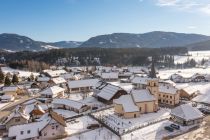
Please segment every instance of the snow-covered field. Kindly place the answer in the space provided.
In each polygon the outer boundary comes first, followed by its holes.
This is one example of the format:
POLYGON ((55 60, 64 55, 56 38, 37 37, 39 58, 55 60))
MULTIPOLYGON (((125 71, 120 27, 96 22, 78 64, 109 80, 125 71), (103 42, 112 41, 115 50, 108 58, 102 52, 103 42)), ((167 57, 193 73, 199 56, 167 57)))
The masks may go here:
POLYGON ((159 70, 159 74, 156 76, 158 76, 162 79, 168 79, 171 75, 176 73, 182 75, 184 77, 190 77, 195 74, 197 73, 202 74, 210 74, 210 67, 206 68, 196 68, 180 69, 165 69, 159 70))
POLYGON ((174 56, 175 65, 176 64, 178 63, 181 64, 185 62, 190 59, 194 59, 195 61, 199 63, 200 61, 201 63, 202 59, 209 60, 210 56, 210 51, 190 51, 188 52, 189 56, 174 56))
POLYGON ((29 77, 31 74, 32 72, 34 76, 38 76, 40 74, 38 73, 27 71, 20 70, 14 69, 7 67, 1 67, 2 71, 5 73, 11 73, 11 74, 15 73, 19 73, 19 76, 22 77, 29 77))
POLYGON ((84 133, 83 133, 79 135, 77 135, 70 137, 65 138, 65 140, 120 140, 120 138, 116 135, 114 134, 104 127, 102 127, 97 129, 84 133))

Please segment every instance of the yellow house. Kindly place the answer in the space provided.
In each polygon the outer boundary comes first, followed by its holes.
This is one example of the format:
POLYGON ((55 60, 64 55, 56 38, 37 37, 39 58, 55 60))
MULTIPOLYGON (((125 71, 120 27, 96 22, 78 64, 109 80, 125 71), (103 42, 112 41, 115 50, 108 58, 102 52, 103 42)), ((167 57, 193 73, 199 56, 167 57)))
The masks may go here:
POLYGON ((173 86, 168 84, 164 85, 166 84, 163 84, 159 86, 159 94, 158 99, 159 103, 164 104, 166 104, 170 106, 174 106, 178 104, 179 104, 180 96, 180 91, 173 86))

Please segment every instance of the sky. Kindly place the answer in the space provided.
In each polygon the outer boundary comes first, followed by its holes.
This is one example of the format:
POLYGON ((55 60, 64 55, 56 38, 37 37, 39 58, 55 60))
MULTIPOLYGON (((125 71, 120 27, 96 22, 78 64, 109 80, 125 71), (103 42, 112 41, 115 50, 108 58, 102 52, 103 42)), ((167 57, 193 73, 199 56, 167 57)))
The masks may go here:
POLYGON ((207 35, 210 35, 210 0, 0 0, 0 33, 14 33, 27 36, 35 40, 41 41, 52 42, 64 40, 69 41, 71 40, 76 41, 84 41, 90 38, 98 35, 116 33, 143 33, 153 31, 167 31, 187 33, 195 33, 207 35))

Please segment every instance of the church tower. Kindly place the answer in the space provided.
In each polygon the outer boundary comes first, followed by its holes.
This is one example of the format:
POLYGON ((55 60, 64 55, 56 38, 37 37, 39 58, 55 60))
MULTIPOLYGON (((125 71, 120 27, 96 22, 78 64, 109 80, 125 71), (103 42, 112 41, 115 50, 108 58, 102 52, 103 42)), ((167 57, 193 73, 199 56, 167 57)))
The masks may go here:
POLYGON ((158 104, 159 89, 159 82, 158 78, 156 78, 148 80, 147 84, 147 88, 150 92, 153 96, 154 94, 154 96, 156 99, 156 103, 158 104))

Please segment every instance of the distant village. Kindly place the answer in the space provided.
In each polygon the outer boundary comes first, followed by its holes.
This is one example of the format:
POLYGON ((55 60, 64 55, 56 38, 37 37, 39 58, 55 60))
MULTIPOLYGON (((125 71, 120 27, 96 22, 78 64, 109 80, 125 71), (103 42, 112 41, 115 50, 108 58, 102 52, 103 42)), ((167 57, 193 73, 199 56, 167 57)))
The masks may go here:
POLYGON ((208 89, 210 92, 210 76, 209 69, 194 70, 170 70, 160 71, 155 68, 155 64, 153 63, 148 67, 118 67, 114 66, 110 67, 100 66, 76 67, 71 67, 53 66, 39 73, 12 69, 6 66, 1 66, 0 75, 0 139, 10 139, 23 140, 27 139, 38 140, 48 139, 83 140, 123 140, 132 139, 130 140, 145 139, 149 140, 158 139, 170 139, 200 128, 205 122, 205 118, 210 112, 210 94, 208 94, 208 89))

